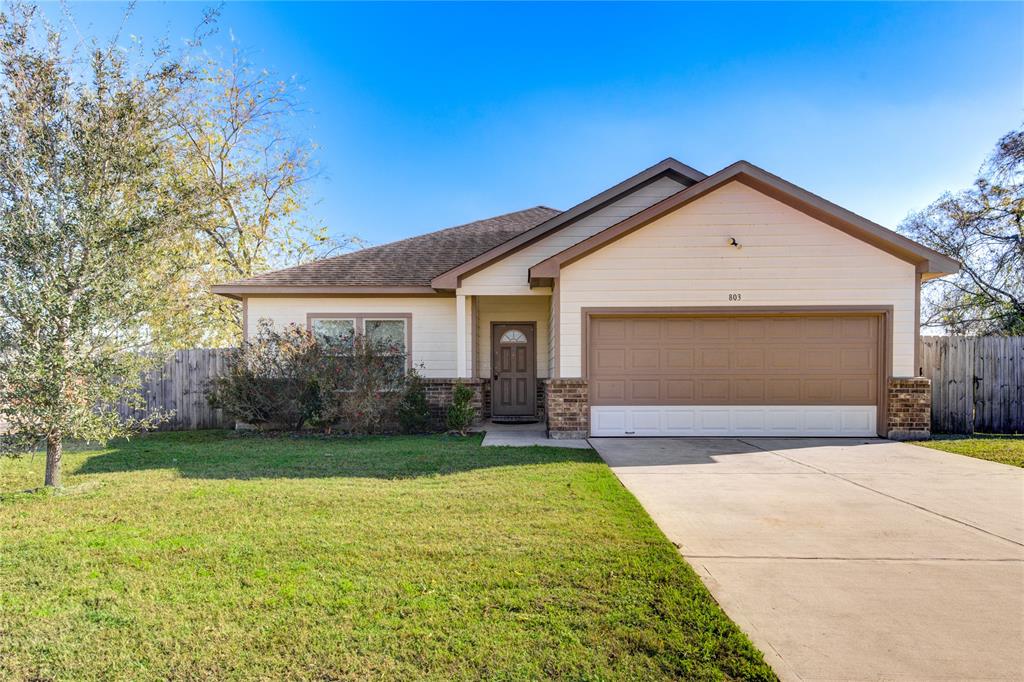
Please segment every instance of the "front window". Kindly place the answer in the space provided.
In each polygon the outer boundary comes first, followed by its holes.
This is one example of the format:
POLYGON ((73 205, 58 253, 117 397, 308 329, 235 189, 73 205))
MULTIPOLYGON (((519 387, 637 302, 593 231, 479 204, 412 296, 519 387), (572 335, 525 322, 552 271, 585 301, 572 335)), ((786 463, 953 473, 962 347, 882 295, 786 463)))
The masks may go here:
POLYGON ((365 335, 366 339, 380 345, 386 350, 388 364, 394 367, 395 376, 403 376, 407 369, 410 350, 409 345, 411 314, 335 314, 329 313, 320 315, 311 313, 307 317, 308 327, 318 342, 340 355, 351 354, 355 335, 365 335))
POLYGON ((319 318, 311 320, 310 329, 318 342, 329 348, 341 351, 351 348, 356 326, 356 320, 343 318, 319 318))

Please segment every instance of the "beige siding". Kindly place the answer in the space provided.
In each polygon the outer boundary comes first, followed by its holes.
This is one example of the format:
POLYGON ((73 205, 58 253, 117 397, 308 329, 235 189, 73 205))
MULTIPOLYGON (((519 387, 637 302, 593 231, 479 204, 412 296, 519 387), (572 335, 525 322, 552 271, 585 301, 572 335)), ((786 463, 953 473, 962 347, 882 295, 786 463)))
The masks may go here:
POLYGON ((414 365, 421 368, 426 377, 456 377, 456 330, 454 297, 384 297, 380 298, 362 297, 249 297, 248 302, 248 323, 250 335, 254 334, 260 319, 270 319, 279 328, 292 323, 305 326, 307 313, 410 313, 412 317, 412 360, 414 365))
POLYGON ((538 377, 545 378, 549 376, 549 306, 550 298, 539 296, 509 296, 507 297, 481 297, 474 299, 478 309, 478 326, 477 330, 479 367, 476 376, 485 377, 490 376, 492 364, 491 359, 491 324, 495 322, 536 322, 536 364, 538 377))
POLYGON ((912 376, 915 325, 915 267, 739 183, 731 183, 562 269, 560 281, 560 376, 571 377, 581 375, 581 309, 587 307, 709 306, 719 310, 734 306, 861 305, 890 305, 894 306, 893 375, 912 376), (728 238, 736 237, 743 249, 727 246, 728 238), (729 302, 729 294, 741 294, 741 301, 729 302))
POLYGON ((537 242, 514 253, 463 279, 459 293, 477 295, 550 295, 551 289, 530 289, 528 281, 528 271, 531 266, 620 221, 681 190, 684 186, 669 178, 663 178, 653 183, 537 242))

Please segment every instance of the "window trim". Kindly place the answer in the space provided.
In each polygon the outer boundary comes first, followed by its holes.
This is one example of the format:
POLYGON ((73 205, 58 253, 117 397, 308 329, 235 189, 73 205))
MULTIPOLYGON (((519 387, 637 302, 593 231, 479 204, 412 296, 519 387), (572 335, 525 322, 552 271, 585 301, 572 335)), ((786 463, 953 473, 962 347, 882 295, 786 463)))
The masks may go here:
POLYGON ((405 322, 406 364, 407 371, 413 370, 412 345, 413 340, 412 331, 412 313, 381 312, 340 313, 327 312, 307 312, 306 317, 306 328, 312 334, 313 320, 326 319, 353 319, 355 334, 365 334, 365 320, 401 320, 405 322))

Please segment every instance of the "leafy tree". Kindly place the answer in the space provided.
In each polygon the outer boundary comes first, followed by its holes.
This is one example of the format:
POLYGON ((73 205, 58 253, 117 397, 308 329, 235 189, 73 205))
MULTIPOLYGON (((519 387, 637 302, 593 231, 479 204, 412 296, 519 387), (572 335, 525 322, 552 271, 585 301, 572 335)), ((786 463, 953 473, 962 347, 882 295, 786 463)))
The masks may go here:
POLYGON ((1014 130, 1003 137, 981 170, 972 188, 954 193, 947 193, 926 209, 909 217, 900 228, 907 235, 963 263, 958 275, 928 282, 923 292, 923 325, 944 328, 953 334, 1024 334, 1024 130, 1014 130))
POLYGON ((199 70, 194 85, 183 93, 175 109, 175 135, 179 146, 182 179, 195 189, 204 212, 196 219, 194 236, 187 244, 193 275, 178 282, 179 295, 190 310, 195 329, 191 338, 183 335, 182 343, 195 343, 194 336, 207 345, 237 344, 241 331, 241 311, 237 303, 208 294, 211 285, 252 276, 266 270, 293 265, 330 254, 359 242, 351 238, 332 239, 323 225, 308 224, 304 208, 306 201, 305 183, 314 175, 313 144, 296 139, 287 128, 299 112, 295 94, 298 86, 252 66, 237 49, 225 66, 210 59, 199 70))
POLYGON ((3 443, 8 450, 23 451, 44 442, 47 450, 45 484, 60 487, 64 439, 104 440, 147 424, 120 421, 111 404, 133 390, 148 360, 137 351, 154 348, 160 333, 153 312, 168 303, 169 283, 181 275, 167 257, 189 222, 182 208, 191 204, 172 172, 174 151, 165 134, 167 104, 176 96, 188 76, 163 50, 148 55, 146 69, 128 68, 130 54, 112 42, 72 49, 63 44, 60 31, 45 25, 33 6, 9 5, 0 15, 0 282, 0 415, 13 432, 3 443))

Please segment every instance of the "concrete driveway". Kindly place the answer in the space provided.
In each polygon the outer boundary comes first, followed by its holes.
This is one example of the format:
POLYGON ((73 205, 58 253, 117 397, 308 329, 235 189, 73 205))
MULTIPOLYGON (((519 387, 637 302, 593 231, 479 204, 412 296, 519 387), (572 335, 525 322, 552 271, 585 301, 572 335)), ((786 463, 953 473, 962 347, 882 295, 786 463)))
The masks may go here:
POLYGON ((784 439, 762 438, 610 439, 590 439, 594 447, 693 566, 729 615, 745 630, 784 680, 1024 680, 1024 470, 905 444, 869 439, 784 439))

